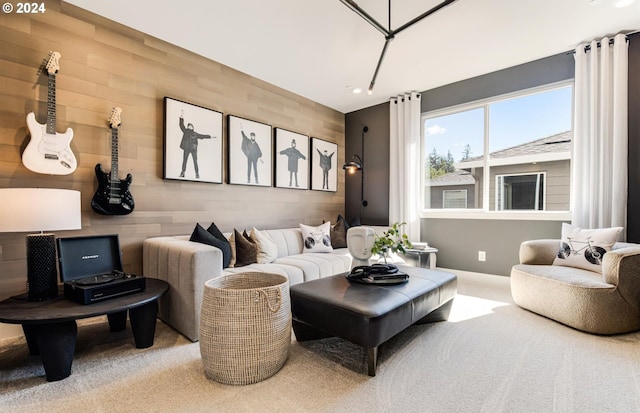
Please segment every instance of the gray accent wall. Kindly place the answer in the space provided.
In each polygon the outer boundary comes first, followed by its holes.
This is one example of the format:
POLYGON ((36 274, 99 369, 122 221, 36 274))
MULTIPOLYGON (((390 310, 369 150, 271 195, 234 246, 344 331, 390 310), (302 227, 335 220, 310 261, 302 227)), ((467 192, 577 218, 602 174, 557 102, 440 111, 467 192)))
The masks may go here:
MULTIPOLYGON (((518 262, 518 250, 521 242, 528 239, 545 238, 560 238, 561 221, 527 221, 460 219, 442 219, 428 218, 421 221, 422 241, 428 242, 439 249, 437 263, 439 267, 508 276, 512 265, 518 262), (487 260, 483 262, 478 261, 478 251, 486 251, 487 260)), ((422 112, 428 111, 573 78, 574 74, 574 61, 571 53, 563 53, 539 60, 423 92, 422 97, 422 112)), ((640 103, 640 34, 630 35, 629 56, 629 163, 628 241, 640 243, 640 217, 635 213, 640 207, 640 168, 640 162, 635 161, 640 151, 640 103)), ((367 124, 382 128, 386 125, 387 131, 376 131, 376 145, 383 148, 382 136, 388 137, 389 114, 388 103, 350 113, 345 116, 345 158, 349 158, 355 146, 360 144, 359 125, 367 124)), ((383 193, 388 190, 388 178, 377 182, 367 181, 377 193, 375 203, 383 203, 367 210, 363 222, 372 225, 388 224, 388 200, 383 199, 383 193)), ((348 216, 356 213, 360 194, 354 194, 349 177, 346 177, 345 210, 348 216)), ((388 157, 373 164, 369 163, 367 171, 376 170, 375 177, 388 173, 389 164, 388 157)))

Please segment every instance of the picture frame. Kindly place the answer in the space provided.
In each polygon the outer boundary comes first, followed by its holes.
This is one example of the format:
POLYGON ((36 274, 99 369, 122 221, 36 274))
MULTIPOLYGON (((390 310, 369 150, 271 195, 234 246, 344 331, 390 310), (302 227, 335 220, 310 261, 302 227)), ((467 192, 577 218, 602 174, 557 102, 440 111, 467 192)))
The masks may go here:
POLYGON ((309 136, 280 128, 275 128, 275 186, 281 188, 305 190, 309 189, 309 173, 310 169, 309 150, 309 136))
POLYGON ((223 116, 221 112, 168 97, 164 97, 164 108, 163 179, 189 181, 222 184, 223 159, 223 116))
POLYGON ((227 165, 228 169, 227 178, 229 184, 257 186, 273 186, 273 140, 272 135, 273 129, 271 125, 232 115, 227 115, 227 144, 228 158, 227 165))
POLYGON ((337 153, 338 145, 321 139, 312 137, 311 142, 311 189, 314 190, 330 192, 337 192, 337 174, 338 176, 337 153))

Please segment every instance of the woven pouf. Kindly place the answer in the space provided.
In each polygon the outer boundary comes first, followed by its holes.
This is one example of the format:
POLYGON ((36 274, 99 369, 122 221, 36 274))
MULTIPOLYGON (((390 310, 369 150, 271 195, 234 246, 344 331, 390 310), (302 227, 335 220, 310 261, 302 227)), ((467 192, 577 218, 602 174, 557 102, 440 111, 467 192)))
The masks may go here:
POLYGON ((200 322, 200 351, 205 371, 207 377, 221 383, 235 385, 251 384, 266 379, 280 370, 286 361, 291 340, 291 311, 288 279, 282 275, 259 272, 246 272, 214 278, 205 283, 200 322))

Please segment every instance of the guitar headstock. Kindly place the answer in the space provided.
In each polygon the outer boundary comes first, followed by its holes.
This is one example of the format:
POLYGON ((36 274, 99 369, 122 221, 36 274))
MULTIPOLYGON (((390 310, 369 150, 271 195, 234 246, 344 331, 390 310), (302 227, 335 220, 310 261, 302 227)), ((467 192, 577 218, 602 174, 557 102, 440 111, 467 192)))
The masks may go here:
POLYGON ((45 65, 46 71, 47 69, 48 74, 54 74, 58 72, 59 68, 59 60, 61 56, 60 52, 52 51, 49 55, 48 59, 45 65))
POLYGON ((109 123, 111 127, 112 128, 116 128, 120 126, 121 122, 121 117, 122 109, 119 107, 114 107, 109 118, 109 123))

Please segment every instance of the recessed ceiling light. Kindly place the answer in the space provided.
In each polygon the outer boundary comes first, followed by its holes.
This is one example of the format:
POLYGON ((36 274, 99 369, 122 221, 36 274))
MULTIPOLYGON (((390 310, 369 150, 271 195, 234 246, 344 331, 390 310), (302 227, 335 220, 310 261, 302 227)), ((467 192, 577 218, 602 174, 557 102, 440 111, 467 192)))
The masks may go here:
POLYGON ((359 94, 363 91, 362 90, 361 88, 356 88, 358 87, 354 88, 353 87, 352 92, 355 94, 359 94))

